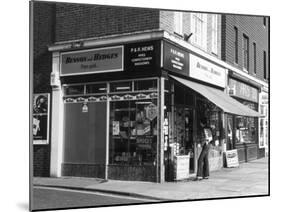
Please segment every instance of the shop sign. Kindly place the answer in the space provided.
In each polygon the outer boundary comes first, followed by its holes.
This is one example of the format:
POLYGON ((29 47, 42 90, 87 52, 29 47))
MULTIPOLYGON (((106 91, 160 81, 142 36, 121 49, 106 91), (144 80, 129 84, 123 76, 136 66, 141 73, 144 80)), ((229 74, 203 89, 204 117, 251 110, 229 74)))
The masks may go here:
POLYGON ((163 54, 164 61, 163 65, 165 70, 176 72, 187 76, 188 74, 188 62, 189 58, 188 56, 188 52, 173 45, 167 42, 164 42, 164 56, 163 54))
POLYGON ((235 91, 233 96, 239 97, 240 98, 245 99, 249 101, 258 102, 258 89, 244 83, 231 78, 229 80, 229 87, 233 88, 235 91))
POLYGON ((160 41, 148 41, 150 42, 146 42, 127 44, 125 47, 125 64, 126 70, 132 70, 132 71, 140 69, 141 70, 149 69, 152 70, 152 68, 155 68, 160 66, 160 41))
POLYGON ((216 65, 203 59, 191 54, 190 55, 190 61, 189 76, 196 79, 215 85, 219 86, 224 88, 226 84, 226 69, 216 65))
POLYGON ((151 121, 158 116, 157 115, 158 110, 156 105, 152 103, 150 104, 146 107, 146 118, 150 120, 151 121))
POLYGON ((33 97, 33 124, 32 128, 33 134, 33 144, 48 144, 49 124, 49 107, 50 95, 47 93, 42 93, 38 94, 34 94, 33 97))
POLYGON ((228 168, 233 167, 237 167, 239 166, 238 155, 237 149, 233 149, 235 150, 229 150, 225 152, 226 160, 226 164, 228 168))
POLYGON ((115 46, 113 47, 109 47, 78 51, 66 52, 61 54, 61 74, 62 76, 87 74, 107 72, 123 71, 123 46, 115 46))
POLYGON ((174 172, 175 180, 180 180, 187 179, 189 176, 189 164, 190 156, 188 155, 183 155, 181 156, 175 156, 174 159, 174 172))

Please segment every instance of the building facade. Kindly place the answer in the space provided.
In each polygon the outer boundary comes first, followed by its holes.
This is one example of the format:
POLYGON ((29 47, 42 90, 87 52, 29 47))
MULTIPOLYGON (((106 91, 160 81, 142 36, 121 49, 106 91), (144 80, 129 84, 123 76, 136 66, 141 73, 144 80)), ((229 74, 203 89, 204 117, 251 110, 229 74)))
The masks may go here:
POLYGON ((242 103, 263 114, 264 117, 253 119, 242 119, 239 117, 229 117, 229 129, 233 128, 229 132, 229 149, 237 148, 240 156, 240 161, 248 161, 268 154, 268 113, 269 71, 269 17, 265 17, 234 15, 222 15, 222 60, 242 71, 240 73, 233 71, 229 72, 228 79, 228 84, 230 91, 230 95, 242 103), (244 131, 251 128, 258 130, 250 130, 250 133, 244 131), (233 138, 230 137, 232 132, 233 138))
POLYGON ((154 9, 147 9, 75 4, 32 2, 31 8, 34 12, 34 52, 34 105, 36 109, 33 114, 34 144, 34 176, 79 176, 126 180, 140 180, 158 182, 185 179, 196 175, 197 161, 201 150, 200 141, 200 119, 204 118, 212 128, 215 142, 210 152, 210 168, 215 171, 223 166, 223 155, 225 151, 233 149, 228 140, 228 120, 230 116, 246 119, 257 120, 261 115, 258 111, 241 104, 240 99, 231 98, 227 93, 230 81, 229 73, 240 72, 240 69, 222 60, 225 56, 223 49, 223 19, 221 15, 211 14, 165 11, 154 9), (45 125, 48 129, 41 132, 45 125))

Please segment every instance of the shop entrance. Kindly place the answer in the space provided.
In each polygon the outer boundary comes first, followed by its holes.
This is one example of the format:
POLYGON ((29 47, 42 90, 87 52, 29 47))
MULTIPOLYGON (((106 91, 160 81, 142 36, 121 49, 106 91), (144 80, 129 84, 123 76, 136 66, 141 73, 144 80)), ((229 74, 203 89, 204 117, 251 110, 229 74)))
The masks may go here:
POLYGON ((164 130, 164 134, 165 145, 164 151, 165 173, 165 181, 171 181, 185 179, 191 177, 195 172, 195 147, 194 132, 195 122, 194 124, 195 116, 195 109, 194 105, 195 101, 195 93, 191 90, 181 84, 175 83, 168 84, 168 81, 166 85, 166 90, 171 92, 165 92, 165 109, 166 107, 165 118, 164 129, 166 126, 168 130, 164 130))
POLYGON ((175 143, 172 151, 174 156, 189 155, 190 159, 189 164, 189 174, 193 174, 195 170, 194 168, 195 166, 194 161, 195 163, 194 156, 194 150, 193 131, 194 109, 189 107, 186 107, 182 105, 175 105, 174 119, 175 129, 174 128, 175 134, 175 139, 174 141, 175 143))

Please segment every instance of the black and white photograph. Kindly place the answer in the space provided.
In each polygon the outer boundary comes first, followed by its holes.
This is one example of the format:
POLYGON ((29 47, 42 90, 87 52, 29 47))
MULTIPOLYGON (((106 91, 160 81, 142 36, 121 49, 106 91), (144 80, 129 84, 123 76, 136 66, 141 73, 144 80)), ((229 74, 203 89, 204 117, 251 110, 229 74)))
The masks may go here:
POLYGON ((270 196, 270 27, 271 16, 265 14, 240 14, 217 11, 198 11, 191 8, 187 10, 163 8, 138 7, 103 4, 41 1, 29 1, 30 23, 30 126, 30 204, 28 208, 32 211, 87 208, 110 206, 111 210, 118 206, 138 207, 144 204, 163 204, 200 201, 245 198, 264 198, 270 196))

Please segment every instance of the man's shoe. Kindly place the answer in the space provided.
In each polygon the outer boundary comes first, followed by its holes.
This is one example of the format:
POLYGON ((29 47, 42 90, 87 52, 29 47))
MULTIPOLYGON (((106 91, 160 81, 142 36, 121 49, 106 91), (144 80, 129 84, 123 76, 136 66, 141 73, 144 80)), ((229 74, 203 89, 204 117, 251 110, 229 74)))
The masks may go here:
POLYGON ((209 179, 209 177, 204 177, 204 179, 209 179))
POLYGON ((197 177, 196 180, 199 181, 203 179, 202 177, 197 177))

